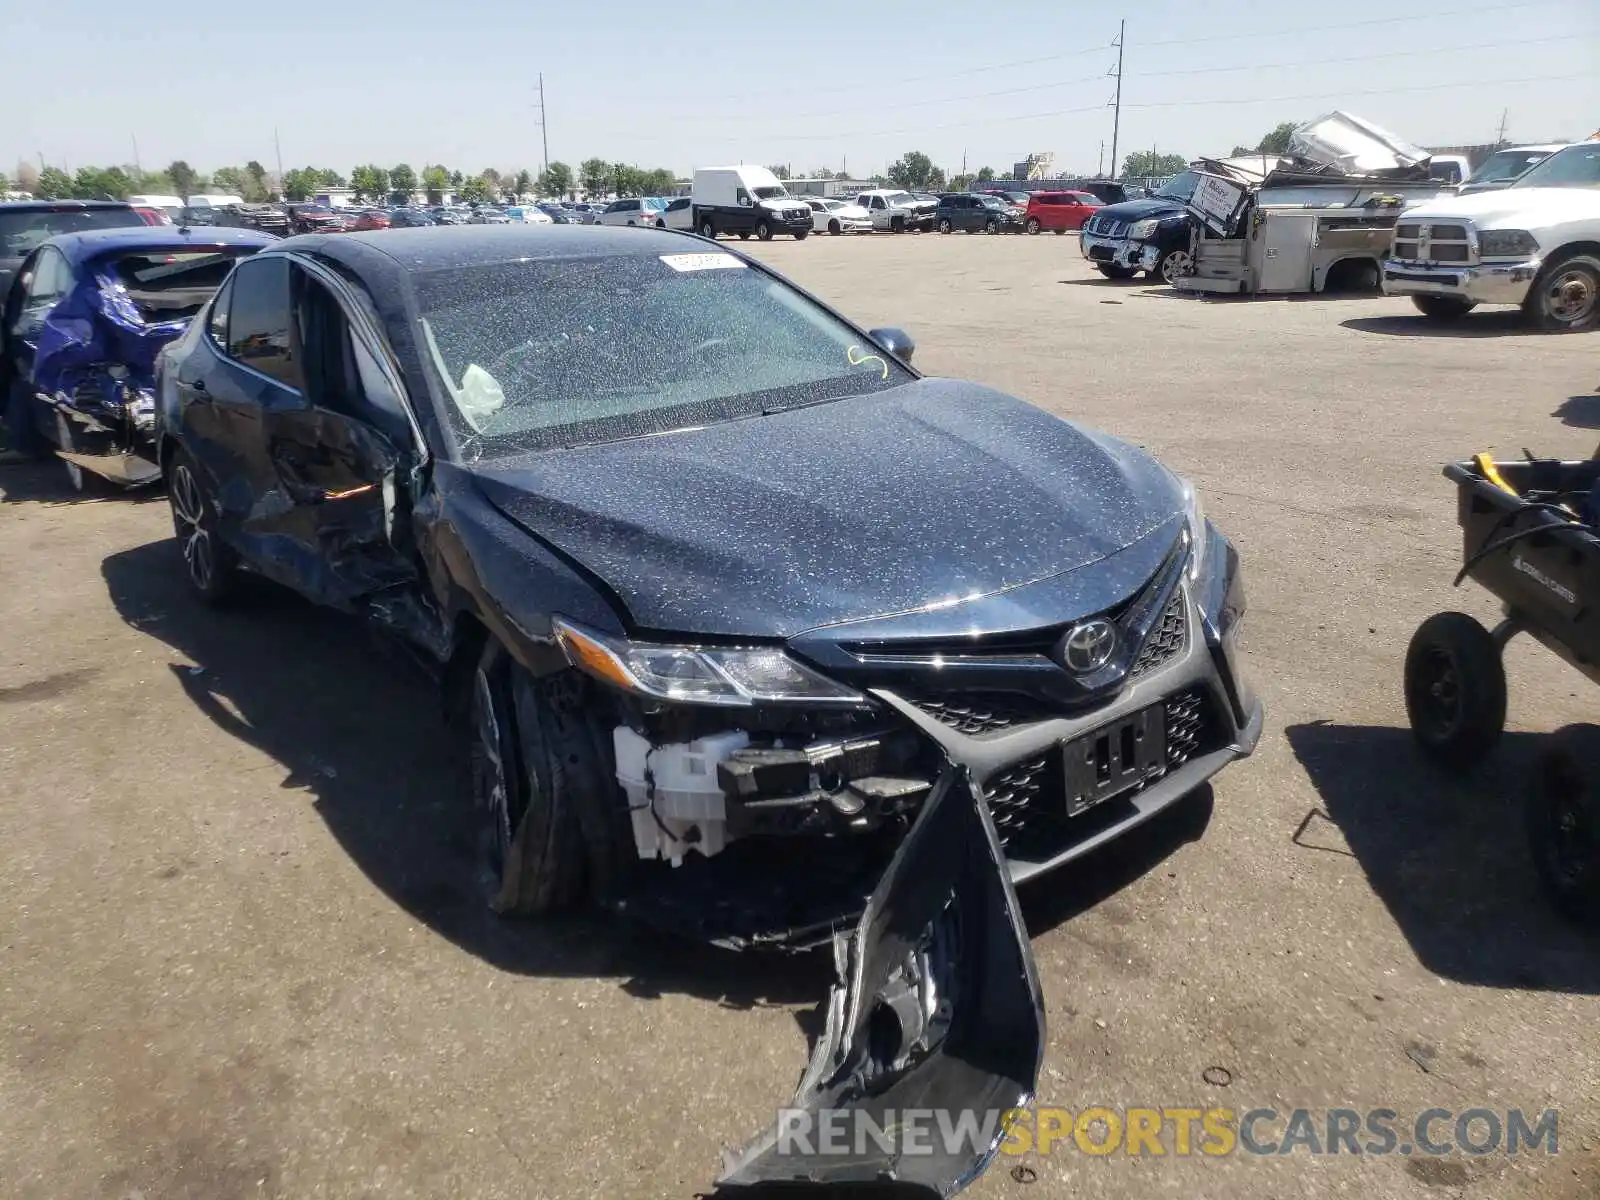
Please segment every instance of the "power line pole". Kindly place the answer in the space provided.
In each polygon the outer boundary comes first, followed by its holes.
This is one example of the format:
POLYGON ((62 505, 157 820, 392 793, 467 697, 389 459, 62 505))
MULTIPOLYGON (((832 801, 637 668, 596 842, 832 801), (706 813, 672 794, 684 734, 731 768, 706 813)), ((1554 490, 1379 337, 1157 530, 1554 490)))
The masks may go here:
POLYGON ((280 198, 284 195, 284 175, 281 152, 281 144, 278 130, 275 126, 274 133, 274 138, 280 198))
POLYGON ((1503 111, 1496 138, 1496 147, 1504 145, 1509 111, 1507 107, 1503 111))
POLYGON ((140 177, 138 185, 142 188, 142 181, 143 173, 137 141, 136 135, 130 134, 136 171, 140 177))
POLYGON ((1120 128, 1120 108, 1122 85, 1125 32, 1125 19, 1119 22, 1119 32, 1116 43, 1118 50, 1118 57, 1116 69, 1116 89, 1114 103, 1114 120, 1111 159, 1111 175, 1115 176, 1117 172, 1117 153, 1120 128))
POLYGON ((548 171, 549 164, 548 145, 548 136, 546 119, 545 102, 542 74, 540 71, 539 78, 540 121, 543 146, 543 164, 545 171, 548 171))

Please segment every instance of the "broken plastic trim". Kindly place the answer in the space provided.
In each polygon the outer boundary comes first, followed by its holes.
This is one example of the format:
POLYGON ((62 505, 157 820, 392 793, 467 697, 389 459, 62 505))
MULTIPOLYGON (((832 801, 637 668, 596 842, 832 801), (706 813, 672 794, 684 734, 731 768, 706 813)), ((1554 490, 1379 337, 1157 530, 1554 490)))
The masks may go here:
POLYGON ((791 1106, 810 1116, 810 1130, 820 1130, 825 1112, 843 1112, 848 1154, 797 1151, 779 1124, 729 1158, 719 1185, 723 1195, 754 1188, 894 1184, 946 1198, 963 1188, 987 1168, 1006 1132, 998 1121, 986 1125, 986 1117, 1026 1106, 1033 1098, 1046 1037, 1043 1003, 1028 935, 991 817, 970 766, 949 755, 954 743, 943 743, 948 764, 871 897, 853 934, 834 939, 838 980, 826 1003, 826 1024, 791 1106), (863 1117, 876 1129, 895 1128, 894 1115, 910 1109, 945 1111, 956 1128, 963 1113, 975 1114, 985 1135, 948 1145, 936 1132, 922 1154, 853 1137, 863 1117))

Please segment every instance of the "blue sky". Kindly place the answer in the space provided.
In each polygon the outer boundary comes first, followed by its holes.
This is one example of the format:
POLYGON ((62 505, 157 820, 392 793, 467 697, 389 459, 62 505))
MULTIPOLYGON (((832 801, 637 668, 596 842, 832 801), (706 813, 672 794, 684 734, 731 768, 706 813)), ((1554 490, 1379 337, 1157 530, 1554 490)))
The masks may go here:
POLYGON ((945 168, 1005 167, 1030 151, 1053 150, 1062 169, 1089 172, 1110 155, 1112 79, 1118 18, 1128 16, 1120 153, 1151 147, 1193 156, 1255 141, 1274 124, 1344 107, 1423 145, 1491 141, 1506 110, 1510 138, 1584 137, 1600 127, 1600 0, 1557 0, 1489 6, 1482 0, 1359 0, 1316 10, 1250 0, 1149 0, 1120 9, 1036 0, 981 4, 769 0, 733 7, 676 0, 579 0, 559 5, 491 4, 478 0, 207 6, 180 20, 122 0, 63 0, 47 5, 10 2, 5 21, 10 60, 0 82, 0 171, 22 158, 68 167, 132 161, 134 137, 147 170, 179 157, 204 170, 256 159, 275 169, 274 128, 280 134, 284 167, 440 162, 463 171, 540 166, 536 77, 545 73, 550 157, 573 163, 590 156, 679 170, 736 160, 877 172, 907 149, 923 150, 945 168))

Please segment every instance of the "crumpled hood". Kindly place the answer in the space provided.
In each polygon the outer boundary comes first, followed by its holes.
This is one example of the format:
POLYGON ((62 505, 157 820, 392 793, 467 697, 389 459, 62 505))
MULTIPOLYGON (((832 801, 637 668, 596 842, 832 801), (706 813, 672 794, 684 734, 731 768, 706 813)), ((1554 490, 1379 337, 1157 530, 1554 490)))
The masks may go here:
POLYGON ((1543 188, 1519 187, 1459 196, 1442 196, 1426 200, 1415 207, 1404 210, 1402 218, 1406 221, 1457 218, 1472 220, 1480 229, 1507 228, 1522 229, 1586 218, 1592 220, 1600 206, 1594 189, 1553 187, 1543 188))
POLYGON ((1183 509, 1176 479, 1145 453, 1114 438, 1080 429, 1015 398, 954 380, 919 380, 883 393, 662 436, 522 456, 470 468, 488 500, 517 523, 596 575, 625 606, 635 629, 737 637, 786 638, 817 627, 975 599, 1093 563, 1127 546, 1183 509))

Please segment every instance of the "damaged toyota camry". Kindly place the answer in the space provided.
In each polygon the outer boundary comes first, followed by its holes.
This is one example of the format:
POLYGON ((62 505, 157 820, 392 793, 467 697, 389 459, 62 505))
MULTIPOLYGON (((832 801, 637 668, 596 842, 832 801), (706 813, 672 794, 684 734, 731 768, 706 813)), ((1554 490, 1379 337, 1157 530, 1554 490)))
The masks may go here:
MULTIPOLYGON (((1043 1048, 1043 1008, 1013 884, 1059 867, 1149 818, 1255 747, 1263 716, 1237 659, 1244 596, 1235 549, 1204 517, 1195 490, 1138 449, 977 385, 920 376, 903 332, 859 329, 755 260, 683 233, 638 230, 444 227, 289 239, 242 263, 159 367, 157 445, 188 580, 202 600, 221 603, 245 570, 376 622, 425 650, 470 741, 474 798, 500 910, 538 915, 591 900, 729 947, 833 945, 840 978, 796 1105, 886 1115, 907 1106, 1007 1110, 1030 1097, 1043 1048)), ((723 1182, 903 1180, 946 1195, 976 1177, 1000 1135, 929 1157, 887 1146, 847 1159, 798 1155, 772 1132, 729 1161, 723 1182)))

